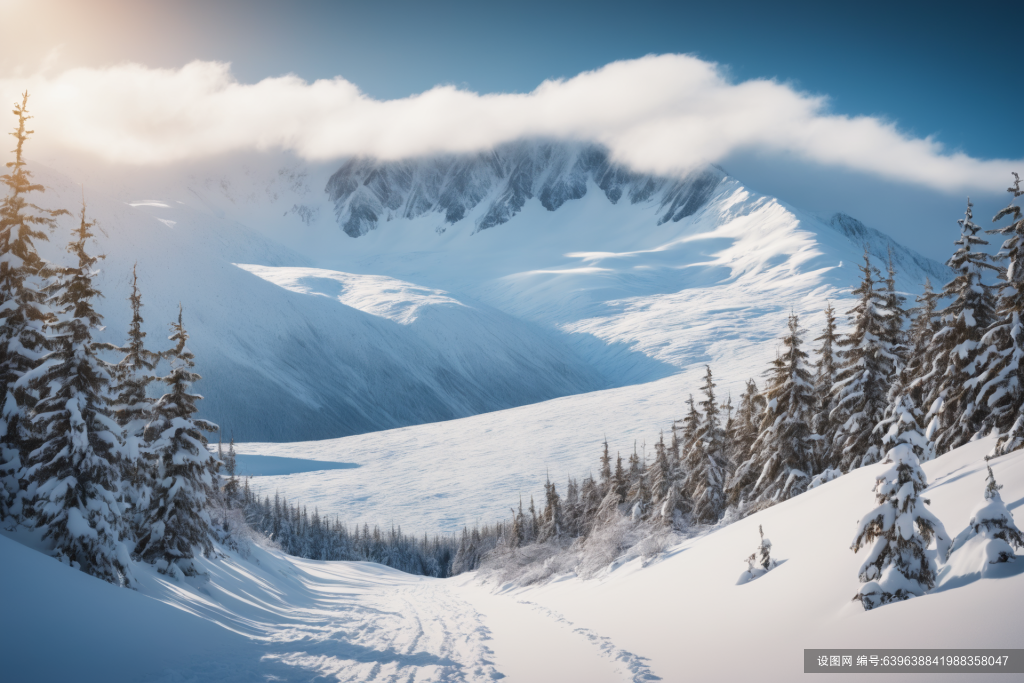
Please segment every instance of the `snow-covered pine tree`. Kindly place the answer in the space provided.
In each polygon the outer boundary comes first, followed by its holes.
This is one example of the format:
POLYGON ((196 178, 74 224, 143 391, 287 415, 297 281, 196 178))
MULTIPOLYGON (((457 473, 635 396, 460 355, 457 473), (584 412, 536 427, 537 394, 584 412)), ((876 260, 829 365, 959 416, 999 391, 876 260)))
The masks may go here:
POLYGON ((133 265, 132 280, 132 291, 129 299, 132 315, 126 344, 122 347, 108 346, 104 348, 124 354, 121 360, 111 367, 114 416, 121 427, 124 439, 124 451, 122 479, 124 499, 133 506, 129 514, 134 532, 136 532, 151 501, 156 465, 155 457, 147 450, 144 431, 150 420, 153 401, 147 394, 148 386, 157 379, 153 374, 159 359, 158 355, 145 348, 141 311, 142 304, 136 269, 133 265))
POLYGON ((700 430, 701 424, 701 416, 697 408, 697 405, 692 394, 690 394, 686 402, 687 408, 686 416, 681 421, 681 430, 680 447, 683 459, 685 460, 685 455, 693 445, 700 430))
POLYGON ((719 407, 721 412, 723 421, 722 425, 723 451, 725 466, 726 482, 733 471, 735 459, 735 419, 734 415, 735 411, 731 398, 731 392, 727 391, 726 400, 721 403, 719 407))
POLYGON ((835 434, 828 462, 823 463, 826 467, 847 472, 863 465, 877 462, 881 455, 880 436, 872 430, 884 416, 887 405, 887 394, 898 359, 887 338, 888 311, 885 307, 884 293, 877 289, 877 270, 871 265, 869 254, 865 249, 861 283, 852 293, 858 297, 857 304, 848 313, 851 331, 837 341, 838 368, 834 385, 835 405, 830 417, 835 425, 835 434))
POLYGON ((738 506, 748 512, 788 499, 804 491, 809 483, 814 454, 810 423, 814 402, 812 379, 807 361, 807 354, 801 348, 802 342, 798 316, 793 312, 789 318, 788 330, 779 353, 769 372, 769 384, 766 390, 767 406, 758 438, 751 448, 751 457, 739 467, 730 484, 730 498, 739 502, 738 506))
POLYGON ((545 484, 545 506, 540 518, 540 526, 537 541, 542 542, 552 539, 557 539, 563 532, 562 506, 560 497, 557 492, 556 485, 548 478, 545 484))
POLYGON ((194 357, 186 345, 188 338, 179 308, 178 321, 170 326, 173 332, 169 339, 175 344, 170 361, 170 373, 161 379, 168 391, 156 401, 152 410, 153 417, 146 430, 151 449, 158 459, 152 502, 145 519, 136 551, 144 560, 155 564, 162 573, 193 575, 197 573, 193 562, 195 547, 208 554, 213 551, 210 525, 211 521, 206 505, 212 493, 214 459, 206 447, 207 441, 202 432, 217 432, 218 426, 195 417, 199 395, 190 393, 191 386, 201 377, 193 371, 194 357))
POLYGON ((94 267, 99 258, 85 252, 94 223, 87 221, 83 202, 81 221, 67 250, 76 257, 77 265, 59 269, 51 286, 53 318, 46 323, 48 352, 41 364, 21 377, 40 397, 34 408, 33 425, 46 440, 29 455, 28 490, 36 495, 33 504, 36 526, 44 530, 44 538, 53 539, 53 554, 62 561, 116 585, 132 584, 130 553, 123 541, 128 534, 121 507, 122 446, 119 428, 109 404, 108 391, 111 381, 107 366, 98 357, 98 345, 93 340, 94 331, 101 329, 101 318, 91 303, 100 294, 93 285, 94 267))
POLYGON ((649 485, 646 475, 646 462, 642 463, 636 449, 636 443, 629 462, 629 488, 626 494, 626 502, 629 514, 634 520, 645 519, 650 509, 651 498, 649 485))
POLYGON ((907 346, 908 340, 906 328, 909 314, 905 307, 906 297, 896 289, 896 270, 892 248, 890 247, 888 253, 887 270, 884 282, 884 304, 888 314, 886 327, 886 340, 891 348, 896 360, 894 372, 898 372, 907 362, 907 346))
POLYGON ((831 415, 835 405, 833 387, 836 376, 836 366, 835 347, 838 341, 837 320, 834 308, 829 301, 825 310, 825 325, 820 336, 814 339, 822 344, 816 351, 816 369, 814 379, 814 411, 811 424, 812 432, 815 436, 814 445, 815 460, 813 474, 823 472, 831 461, 831 451, 836 429, 831 415))
POLYGON ((719 408, 714 391, 715 385, 711 369, 707 365, 704 383, 701 388, 704 398, 699 404, 703 414, 693 445, 686 455, 686 477, 683 483, 684 494, 692 506, 693 517, 698 523, 712 524, 720 520, 725 504, 723 491, 727 467, 724 451, 724 441, 719 408))
POLYGON ((0 521, 9 515, 20 518, 25 514, 22 490, 24 471, 29 453, 39 445, 40 440, 31 427, 31 414, 36 398, 25 384, 18 382, 23 375, 37 366, 46 349, 43 325, 48 316, 41 279, 47 276, 45 263, 37 254, 34 241, 47 239, 46 231, 56 228, 55 218, 68 211, 42 209, 29 201, 29 194, 45 191, 42 185, 33 183, 24 158, 24 144, 33 132, 25 128, 29 118, 26 92, 12 110, 19 122, 13 134, 17 141, 14 161, 6 164, 9 172, 0 176, 0 181, 8 190, 0 205, 0 390, 4 391, 0 399, 0 521))
POLYGON ((995 321, 984 336, 982 342, 990 351, 979 379, 981 383, 977 398, 988 413, 984 428, 997 430, 999 437, 989 457, 996 457, 1024 447, 1024 216, 1016 201, 1024 192, 1020 187, 1020 177, 1014 172, 1014 183, 1008 190, 1012 197, 1008 206, 997 213, 992 221, 999 221, 1009 216, 1010 223, 987 232, 1006 236, 998 257, 1009 261, 1002 276, 1004 283, 1000 289, 995 321))
POLYGON ((908 381, 920 385, 922 400, 930 393, 930 381, 932 376, 932 364, 927 353, 936 332, 940 329, 936 312, 940 295, 933 290, 930 279, 926 278, 922 294, 915 298, 917 306, 910 310, 911 321, 907 337, 907 356, 908 381))
MULTIPOLYGON (((875 492, 877 507, 861 519, 851 548, 855 552, 870 545, 868 554, 859 571, 859 578, 865 584, 854 598, 868 610, 888 603, 922 595, 934 586, 936 575, 935 559, 927 552, 930 542, 935 537, 941 556, 947 552, 949 538, 942 524, 925 506, 928 501, 919 495, 928 484, 917 455, 922 445, 912 437, 921 433, 912 428, 898 433, 887 453, 885 463, 890 465, 876 480, 875 492)), ((907 413, 903 412, 894 424, 898 427, 907 413)))
POLYGON ((614 493, 620 505, 625 501, 625 497, 628 491, 628 478, 627 473, 622 464, 622 460, 621 455, 617 453, 616 466, 613 477, 612 489, 608 493, 614 493))
POLYGON ((239 497, 239 486, 237 474, 237 461, 233 438, 231 436, 227 453, 223 460, 224 464, 224 468, 227 478, 224 488, 224 495, 228 507, 232 508, 239 497))
POLYGON ((656 506, 663 517, 671 521, 672 510, 666 510, 663 505, 668 499, 673 488, 670 466, 663 434, 661 434, 658 441, 655 445, 655 457, 648 469, 646 475, 648 481, 652 505, 656 506))
POLYGON ((969 199, 964 218, 958 221, 962 235, 956 243, 957 250, 947 263, 956 273, 955 278, 944 287, 942 295, 952 301, 940 314, 942 327, 935 334, 927 355, 934 360, 935 380, 927 400, 929 420, 926 433, 935 443, 937 453, 941 454, 966 443, 981 429, 987 414, 984 404, 978 406, 976 383, 971 381, 982 371, 978 366, 982 335, 996 321, 994 286, 985 284, 983 278, 986 273, 1000 274, 1000 269, 992 263, 992 257, 980 249, 989 243, 976 235, 980 228, 972 222, 972 204, 969 199))
MULTIPOLYGON (((734 455, 731 469, 735 473, 741 464, 750 457, 751 448, 757 439, 766 404, 764 397, 758 390, 755 380, 751 378, 747 380, 744 392, 741 395, 734 422, 733 445, 734 455)), ((730 506, 737 502, 730 500, 730 506)))
POLYGON ((984 494, 984 500, 973 512, 967 529, 957 536, 946 555, 951 556, 977 537, 981 537, 979 552, 986 564, 997 564, 1016 560, 1015 550, 1024 547, 1024 537, 1016 525, 1012 514, 1000 497, 999 490, 1003 487, 996 483, 991 466, 989 466, 984 494))

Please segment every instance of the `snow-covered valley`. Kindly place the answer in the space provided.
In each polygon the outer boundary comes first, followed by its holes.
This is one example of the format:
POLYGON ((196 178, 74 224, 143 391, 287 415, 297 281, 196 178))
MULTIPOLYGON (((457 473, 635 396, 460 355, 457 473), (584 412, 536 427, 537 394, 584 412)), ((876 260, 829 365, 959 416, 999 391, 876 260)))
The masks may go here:
MULTIPOLYGON (((794 499, 764 497, 755 507, 724 501, 724 480, 711 524, 669 495, 647 508, 644 487, 656 481, 655 448, 714 369, 718 401, 738 401, 749 377, 762 380, 771 362, 787 354, 782 333, 802 327, 806 344, 820 333, 830 301, 841 315, 851 308, 865 252, 882 269, 891 258, 897 288, 912 300, 928 277, 941 287, 952 272, 843 214, 820 217, 754 192, 715 166, 674 181, 629 174, 570 144, 495 161, 438 159, 305 170, 219 179, 148 177, 87 192, 88 210, 100 223, 102 340, 120 344, 129 326, 128 273, 137 267, 148 340, 158 349, 181 303, 199 373, 200 415, 219 422, 251 491, 369 531, 373 524, 421 539, 506 520, 517 503, 544 505, 544 483, 596 477, 603 441, 614 456, 639 452, 632 476, 636 504, 604 492, 617 524, 659 531, 658 540, 606 559, 599 570, 545 559, 529 586, 488 566, 447 579, 425 578, 368 562, 320 562, 291 556, 241 522, 242 546, 195 559, 196 577, 133 559, 136 592, 116 589, 44 557, 49 543, 11 522, 0 539, 0 584, 26 587, 11 603, 29 622, 0 636, 15 655, 5 670, 27 679, 63 680, 86 669, 105 681, 273 680, 512 681, 791 680, 801 673, 804 647, 1013 647, 1023 586, 1020 561, 982 568, 976 542, 941 564, 938 583, 929 594, 866 612, 854 599, 863 557, 850 551, 855 523, 873 508, 872 484, 883 465, 869 465, 802 491, 826 468, 809 461, 794 499), (31 608, 47 592, 83 614, 109 602, 108 637, 134 644, 133 656, 113 662, 105 646, 31 608), (948 616, 981 622, 998 602, 1011 605, 983 630, 924 634, 912 627, 948 616), (741 576, 761 528, 770 536, 777 566, 751 582, 741 576), (74 644, 69 660, 39 659, 23 634, 44 632, 74 644), (195 655, 179 662, 162 654, 163 644, 195 655)), ((991 439, 969 444, 925 464, 931 509, 956 535, 982 498, 991 439)), ((1024 505, 1024 450, 992 461, 1009 511, 1024 505)), ((43 169, 47 206, 67 206, 80 192, 69 175, 43 169)), ((57 231, 43 255, 59 262, 66 236, 57 231)), ((758 454, 748 448, 722 468, 731 473, 758 454)), ((686 453, 674 471, 692 485, 686 453)), ((558 537, 565 545, 585 543, 581 535, 558 537)), ((515 559, 519 544, 501 545, 515 559)))
MULTIPOLYGON (((0 622, 7 681, 250 681, 254 680, 549 681, 747 680, 790 681, 802 676, 803 648, 1019 648, 1018 624, 1024 609, 1024 567, 1019 560, 994 577, 981 578, 978 558, 957 557, 941 567, 939 585, 928 595, 866 612, 851 599, 858 589, 857 569, 863 559, 849 548, 857 520, 873 506, 872 484, 882 465, 863 468, 777 506, 678 543, 647 562, 638 558, 587 581, 567 575, 527 589, 480 582, 474 573, 444 580, 413 577, 375 564, 307 561, 255 546, 247 559, 230 552, 222 559, 200 560, 207 576, 178 582, 141 568, 139 592, 120 589, 66 567, 10 538, 0 537, 0 585, 20 587, 5 594, 5 607, 22 617, 0 622), (752 583, 737 586, 746 555, 757 545, 759 525, 771 538, 778 567, 752 583), (104 614, 103 627, 96 629, 93 614, 104 614), (60 618, 41 604, 59 604, 60 618)), ((987 441, 971 444, 925 464, 932 510, 952 534, 960 532, 983 495, 987 441)), ((1024 451, 991 461, 1007 507, 1018 514, 1024 502, 1024 451)), ((972 681, 978 674, 944 674, 944 680, 972 681)))

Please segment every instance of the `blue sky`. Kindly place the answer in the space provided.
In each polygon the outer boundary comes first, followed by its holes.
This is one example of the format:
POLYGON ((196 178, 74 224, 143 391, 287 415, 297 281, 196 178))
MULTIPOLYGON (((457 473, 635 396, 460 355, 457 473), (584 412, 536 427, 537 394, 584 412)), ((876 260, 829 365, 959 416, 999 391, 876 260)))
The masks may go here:
MULTIPOLYGON (((933 136, 949 151, 960 151, 979 159, 1024 157, 1024 126, 1020 125, 1021 51, 1018 36, 1024 16, 1020 3, 974 3, 971 7, 926 3, 852 3, 678 2, 411 2, 380 0, 375 2, 159 1, 92 0, 88 2, 0 0, 0 11, 15 8, 21 21, 4 21, 0 37, 9 48, 0 58, 2 68, 47 62, 52 70, 81 66, 103 67, 127 61, 173 69, 195 59, 232 62, 231 75, 247 84, 291 72, 308 81, 341 76, 375 99, 402 98, 445 83, 478 93, 531 92, 546 78, 568 78, 619 60, 651 54, 686 53, 724 65, 731 81, 774 78, 803 93, 827 96, 829 113, 872 116, 896 124, 900 132, 914 138, 933 136)), ((910 186, 873 175, 818 167, 775 155, 748 153, 725 158, 726 168, 754 187, 815 211, 845 210, 940 259, 945 253, 932 238, 926 246, 919 237, 948 229, 951 244, 967 193, 910 186)), ((978 194, 977 217, 1006 203, 998 188, 978 194)))
POLYGON ((196 58, 233 62, 235 76, 247 82, 291 72, 310 80, 341 75, 374 97, 389 99, 420 92, 445 82, 481 92, 530 91, 546 78, 570 77, 617 60, 664 53, 690 53, 728 66, 737 81, 762 76, 793 82, 799 89, 829 96, 838 113, 884 115, 918 136, 936 135, 947 145, 980 157, 1019 156, 1006 150, 1024 148, 1024 129, 1019 120, 1024 57, 1018 33, 1024 28, 1024 6, 1020 3, 823 2, 534 2, 488 2, 383 0, 356 2, 237 0, 177 0, 173 2, 90 0, 86 5, 98 31, 83 31, 77 12, 40 14, 39 21, 75 63, 105 64, 127 59, 171 68, 196 58))

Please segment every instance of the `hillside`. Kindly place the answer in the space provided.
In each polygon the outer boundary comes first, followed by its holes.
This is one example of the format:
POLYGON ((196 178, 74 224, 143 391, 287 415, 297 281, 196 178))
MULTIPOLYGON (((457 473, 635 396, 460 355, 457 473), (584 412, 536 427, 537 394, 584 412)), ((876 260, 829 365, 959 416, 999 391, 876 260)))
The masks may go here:
MULTIPOLYGON (((639 559, 614 567, 601 578, 584 581, 569 575, 529 589, 480 583, 474 574, 443 580, 412 577, 374 564, 306 561, 256 547, 247 560, 235 553, 201 563, 208 576, 175 583, 140 565, 141 587, 137 593, 112 586, 68 568, 9 538, 0 537, 0 579, 5 601, 21 618, 0 624, 6 670, 13 680, 105 682, 205 680, 246 681, 268 676, 282 681, 339 680, 496 681, 642 681, 646 680, 789 681, 801 676, 803 648, 1016 648, 1024 598, 1024 562, 1005 565, 991 578, 980 578, 978 558, 958 555, 940 571, 940 583, 931 594, 867 612, 851 599, 858 589, 856 574, 862 558, 848 550, 857 520, 873 506, 872 482, 881 465, 864 468, 734 524, 714 528, 671 547, 645 567, 639 559), (778 567, 750 584, 736 585, 746 557, 757 544, 759 524, 771 538, 778 567), (72 618, 57 618, 36 606, 56 600, 72 618), (101 631, 91 628, 90 613, 112 614, 101 631), (61 656, 53 656, 52 643, 61 643, 61 656), (166 653, 189 651, 185 660, 166 653)), ((987 441, 961 448, 925 465, 932 509, 951 534, 959 533, 983 495, 987 441)), ((1018 513, 1024 503, 1024 451, 992 461, 1006 506, 1018 513)), ((948 674, 942 680, 973 681, 977 675, 948 674)), ((16 532, 16 539, 32 544, 32 536, 16 532)))

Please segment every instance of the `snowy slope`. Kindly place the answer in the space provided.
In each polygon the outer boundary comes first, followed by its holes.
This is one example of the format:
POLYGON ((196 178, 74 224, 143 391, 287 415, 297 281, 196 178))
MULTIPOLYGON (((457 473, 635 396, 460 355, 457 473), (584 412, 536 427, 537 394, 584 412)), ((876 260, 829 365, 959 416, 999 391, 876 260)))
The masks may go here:
MULTIPOLYGON (((173 583, 142 567, 140 592, 117 589, 65 567, 35 551, 0 536, 0 596, 19 618, 0 620, 0 658, 13 680, 56 681, 389 680, 545 683, 664 680, 735 681, 790 681, 802 677, 803 648, 1019 648, 1019 625, 1024 607, 1024 559, 1003 568, 998 577, 982 579, 976 572, 942 570, 940 585, 929 595, 866 612, 851 599, 860 587, 856 575, 862 559, 848 549, 858 519, 874 506, 871 482, 882 465, 866 467, 751 517, 682 542, 645 567, 638 559, 586 582, 569 575, 540 586, 518 589, 478 583, 473 574, 442 581, 410 576, 373 564, 308 562, 256 547, 248 560, 230 552, 227 558, 201 561, 208 578, 173 583), (751 583, 736 585, 746 557, 757 544, 759 524, 770 538, 779 567, 751 583), (37 606, 56 602, 69 618, 57 618, 37 606), (52 656, 56 642, 68 656, 52 656)), ((932 510, 953 535, 965 526, 984 489, 986 440, 925 463, 932 510)), ((1024 450, 991 462, 1006 506, 1019 515, 1024 502, 1024 450)), ((942 680, 973 681, 977 676, 951 674, 942 680)), ((954 558, 949 567, 968 566, 954 558)))
MULTIPOLYGON (((184 306, 184 320, 203 380, 197 388, 207 398, 201 405, 202 414, 238 436, 285 440, 336 436, 410 424, 450 419, 600 388, 605 382, 550 333, 482 304, 384 277, 364 278, 308 269, 308 260, 238 224, 172 198, 122 201, 89 190, 88 215, 99 221, 98 250, 107 254, 97 285, 106 297, 98 305, 106 320, 105 342, 122 343, 129 323, 128 295, 132 265, 137 263, 149 344, 154 348, 166 347, 167 325, 176 315, 179 302, 184 306), (285 285, 281 277, 302 286, 285 285)), ((36 173, 50 189, 44 198, 52 206, 76 206, 82 191, 58 174, 36 173)), ((67 236, 58 233, 40 247, 46 258, 62 260, 67 236)), ((65 230, 73 220, 61 219, 65 230)))

